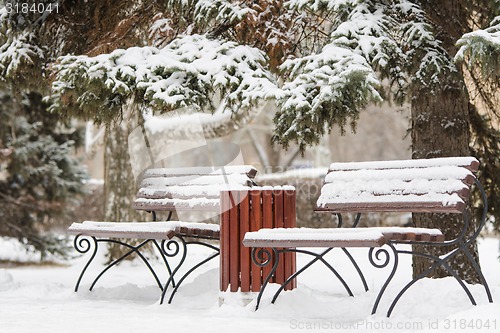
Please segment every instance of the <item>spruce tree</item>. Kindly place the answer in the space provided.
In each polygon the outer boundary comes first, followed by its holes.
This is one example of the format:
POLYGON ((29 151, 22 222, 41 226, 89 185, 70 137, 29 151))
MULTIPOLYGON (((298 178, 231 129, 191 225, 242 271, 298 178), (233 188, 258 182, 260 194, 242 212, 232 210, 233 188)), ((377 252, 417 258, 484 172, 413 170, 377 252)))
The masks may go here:
POLYGON ((1 91, 0 96, 0 159, 0 235, 14 237, 23 243, 30 246, 41 253, 42 259, 48 253, 64 257, 67 245, 64 239, 59 237, 54 225, 66 225, 72 218, 71 207, 77 203, 78 197, 83 191, 83 181, 86 175, 79 162, 73 155, 76 144, 81 143, 81 131, 71 126, 66 126, 58 121, 58 116, 47 112, 41 95, 37 93, 24 93, 16 97, 1 91))

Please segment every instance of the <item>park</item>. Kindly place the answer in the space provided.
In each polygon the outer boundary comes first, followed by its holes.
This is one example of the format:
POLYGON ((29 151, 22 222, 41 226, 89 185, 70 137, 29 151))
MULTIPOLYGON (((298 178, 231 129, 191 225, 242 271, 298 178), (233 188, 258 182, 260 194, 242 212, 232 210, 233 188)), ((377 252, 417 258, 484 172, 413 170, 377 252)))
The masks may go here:
POLYGON ((495 331, 499 324, 500 118, 499 106, 500 1, 321 0, 163 1, 4 1, 0 2, 0 326, 11 332, 94 332, 132 332, 140 329, 186 331, 286 331, 301 330, 370 331, 495 331))

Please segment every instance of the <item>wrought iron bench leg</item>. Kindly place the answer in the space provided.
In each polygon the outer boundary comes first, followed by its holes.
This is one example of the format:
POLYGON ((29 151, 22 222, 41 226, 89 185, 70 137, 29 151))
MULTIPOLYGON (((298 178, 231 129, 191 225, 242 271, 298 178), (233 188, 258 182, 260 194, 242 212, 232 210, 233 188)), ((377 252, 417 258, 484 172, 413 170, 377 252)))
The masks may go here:
POLYGON ((172 258, 178 255, 182 248, 182 255, 180 260, 165 284, 165 286, 162 291, 160 299, 160 304, 163 304, 164 299, 169 285, 172 284, 174 289, 178 284, 174 284, 173 282, 176 274, 185 261, 187 256, 187 245, 184 239, 179 237, 179 242, 173 239, 166 241, 165 239, 162 243, 161 247, 165 256, 172 258))
MULTIPOLYGON (((435 262, 426 270, 415 277, 401 289, 392 302, 387 313, 387 317, 390 317, 396 305, 404 294, 410 287, 433 271, 442 266, 454 278, 462 288, 468 297, 472 305, 476 305, 477 304, 471 292, 467 286, 454 270, 446 263, 463 250, 463 248, 457 248, 444 257, 438 257, 427 254, 403 250, 397 250, 393 244, 389 243, 387 245, 391 248, 394 255, 394 266, 389 276, 378 295, 371 314, 375 314, 381 298, 394 275, 397 269, 398 263, 398 254, 406 254, 423 257, 435 262)), ((370 250, 369 258, 372 265, 378 268, 383 268, 388 265, 390 257, 388 251, 384 249, 377 250, 376 254, 376 259, 380 260, 379 256, 382 252, 385 257, 385 261, 380 264, 375 263, 373 259, 373 247, 370 250)))
MULTIPOLYGON (((348 250, 346 248, 342 248, 342 250, 351 262, 358 274, 364 287, 365 291, 369 290, 367 282, 359 266, 348 250)), ((336 217, 337 215, 338 223, 337 228, 341 228, 343 224, 343 219, 342 214, 338 213, 335 213, 336 217)), ((356 228, 358 225, 360 221, 361 215, 361 213, 357 213, 355 217, 354 224, 353 222, 352 228, 356 228)))
MULTIPOLYGON (((168 304, 171 304, 173 298, 177 292, 182 283, 190 274, 203 265, 213 259, 219 255, 219 249, 215 246, 208 243, 203 242, 199 241, 185 241, 182 236, 176 236, 180 241, 182 245, 183 253, 181 260, 174 270, 168 281, 166 283, 161 295, 160 304, 163 304, 166 294, 168 286, 184 263, 187 256, 188 245, 199 245, 204 246, 216 251, 215 253, 206 258, 202 260, 192 267, 181 277, 173 288, 168 300, 168 304)), ((166 254, 170 257, 177 255, 181 247, 177 244, 176 251, 166 254)))
POLYGON ((310 251, 298 249, 287 249, 279 251, 280 253, 291 252, 306 254, 315 257, 305 265, 290 276, 279 288, 276 292, 271 302, 273 304, 274 304, 279 295, 289 283, 308 268, 314 264, 315 262, 320 261, 334 274, 344 287, 349 295, 349 296, 353 297, 354 296, 351 290, 346 282, 342 277, 323 257, 334 248, 329 248, 321 253, 317 253, 310 251))
POLYGON ((362 282, 365 291, 367 291, 369 290, 367 282, 359 266, 348 250, 345 248, 341 248, 343 252, 344 252, 351 262, 356 270, 362 282))
MULTIPOLYGON (((111 268, 129 256, 134 253, 138 255, 144 263, 154 278, 159 288, 163 291, 163 286, 157 274, 149 262, 140 251, 142 247, 151 241, 158 246, 156 240, 149 239, 144 241, 137 246, 133 246, 129 244, 113 239, 98 239, 93 236, 78 235, 75 237, 74 244, 75 248, 78 252, 83 254, 88 252, 92 247, 91 242, 88 238, 92 239, 94 251, 82 270, 75 286, 75 292, 78 291, 82 279, 91 263, 95 258, 99 247, 98 243, 114 243, 125 247, 130 250, 107 265, 97 276, 92 283, 89 290, 92 290, 100 278, 111 268), (86 238, 80 238, 82 237, 88 237, 86 238)), ((169 273, 171 273, 170 267, 166 259, 162 254, 163 259, 169 273)), ((174 285, 173 278, 170 282, 174 285)))
POLYGON ((463 252, 464 252, 469 261, 472 265, 482 284, 485 290, 487 296, 490 303, 493 303, 493 300, 491 292, 485 277, 484 276, 480 268, 480 267, 467 248, 464 248, 463 252))
POLYGON ((252 254, 252 260, 254 264, 260 267, 264 267, 271 263, 271 262, 274 257, 274 263, 270 272, 265 278, 258 294, 257 299, 255 310, 258 310, 262 296, 271 278, 275 273, 277 269, 279 262, 279 251, 275 248, 271 248, 272 252, 266 249, 262 248, 252 248, 251 256, 252 254))
MULTIPOLYGON (((369 260, 372 265, 377 268, 383 268, 387 267, 390 261, 390 255, 388 250, 384 248, 378 248, 375 252, 375 248, 370 248, 369 253, 369 260), (380 256, 382 253, 384 255, 383 262, 380 256), (377 261, 381 261, 379 264, 377 261)), ((392 280, 397 270, 398 264, 399 263, 398 254, 394 246, 390 243, 386 245, 388 245, 392 251, 394 255, 394 262, 393 267, 388 277, 385 282, 378 294, 372 309, 372 315, 376 313, 379 303, 389 284, 392 280)))
MULTIPOLYGON (((162 249, 163 248, 159 245, 157 240, 153 240, 153 242, 159 253, 167 270, 169 278, 172 277, 173 274, 172 270, 169 263, 168 262, 167 257, 162 249)), ((176 284, 174 279, 172 278, 171 281, 172 287, 175 287, 176 284)), ((163 240, 162 243, 163 245, 163 240)))
POLYGON ((159 278, 149 262, 139 250, 142 247, 152 240, 150 239, 146 240, 141 243, 137 246, 133 246, 129 244, 117 240, 111 239, 100 239, 96 242, 101 242, 114 243, 131 249, 123 255, 107 265, 106 268, 101 271, 92 284, 89 290, 92 290, 95 285, 100 278, 112 267, 116 265, 130 255, 134 253, 138 255, 147 267, 153 276, 157 284, 162 291, 163 287, 159 278))
MULTIPOLYGON (((81 238, 87 236, 77 235, 74 240, 74 247, 79 253, 84 254, 88 252, 92 247, 91 241, 87 238, 81 238)), ((77 292, 82 279, 84 275, 91 263, 94 259, 98 250, 98 243, 96 237, 89 237, 92 238, 94 251, 82 270, 76 283, 74 291, 77 292)))
MULTIPOLYGON (((394 299, 389 308, 387 313, 387 317, 390 317, 396 305, 405 292, 414 284, 425 277, 425 276, 436 269, 443 264, 436 263, 432 267, 415 277, 408 283, 404 286, 394 299)), ((454 271, 450 269, 449 266, 445 265, 445 269, 454 277, 464 290, 469 298, 472 304, 477 305, 470 291, 463 282, 454 271)))
POLYGON ((292 248, 279 250, 275 248, 272 248, 272 257, 270 251, 262 248, 252 248, 252 259, 253 263, 260 267, 264 267, 271 263, 271 258, 275 258, 273 267, 268 275, 265 279, 257 298, 256 311, 258 308, 264 291, 271 278, 276 273, 280 255, 284 253, 291 252, 306 254, 315 257, 285 280, 280 286, 273 296, 271 303, 274 304, 280 294, 288 284, 292 282, 295 278, 316 262, 320 261, 334 274, 344 287, 349 295, 350 296, 354 296, 346 281, 342 277, 324 258, 325 255, 330 252, 333 248, 327 248, 324 252, 318 253, 301 249, 292 248))

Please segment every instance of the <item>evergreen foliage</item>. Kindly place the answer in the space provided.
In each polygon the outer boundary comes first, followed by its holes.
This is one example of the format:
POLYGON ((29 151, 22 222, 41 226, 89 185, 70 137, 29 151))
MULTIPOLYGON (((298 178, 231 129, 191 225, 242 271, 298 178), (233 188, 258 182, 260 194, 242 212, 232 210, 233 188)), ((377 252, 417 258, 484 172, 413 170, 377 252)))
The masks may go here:
POLYGON ((24 243, 32 245, 43 256, 48 253, 64 256, 65 248, 65 241, 48 231, 56 222, 71 219, 71 206, 76 203, 77 197, 83 191, 82 187, 85 173, 76 159, 72 155, 76 143, 81 142, 81 134, 76 129, 59 123, 57 115, 46 112, 46 105, 42 104, 41 95, 36 93, 26 93, 17 98, 2 92, 0 98, 0 167, 0 235, 15 237, 24 243))
POLYGON ((70 108, 81 118, 94 120, 98 123, 109 123, 119 116, 121 107, 131 97, 158 112, 164 112, 193 105, 198 110, 215 110, 212 100, 215 92, 224 97, 224 103, 235 111, 251 108, 257 101, 268 98, 276 87, 270 74, 263 66, 266 57, 259 50, 234 43, 208 39, 200 35, 178 37, 162 49, 151 47, 136 47, 125 50, 116 50, 108 55, 100 55, 95 57, 79 56, 68 56, 60 58, 60 63, 55 66, 54 102, 50 110, 71 113, 70 108))
POLYGON ((67 113, 108 123, 119 116, 121 106, 131 97, 161 112, 188 105, 207 111, 214 109, 211 104, 215 91, 238 110, 253 105, 247 101, 265 97, 274 97, 279 107, 275 120, 276 126, 274 140, 286 147, 291 143, 297 143, 302 150, 315 143, 337 123, 343 130, 348 121, 354 130, 359 111, 370 102, 380 102, 384 96, 390 97, 380 83, 380 79, 388 79, 395 92, 392 96, 399 102, 404 101, 408 88, 414 85, 427 85, 430 91, 451 71, 457 71, 454 65, 436 40, 422 10, 414 3, 407 1, 312 1, 300 0, 283 3, 279 1, 185 1, 169 0, 164 8, 172 13, 157 15, 149 30, 150 36, 162 49, 142 48, 144 52, 135 56, 152 65, 146 68, 135 63, 125 68, 124 64, 130 61, 132 51, 112 51, 109 56, 81 57, 63 57, 55 67, 54 108, 67 113), (235 42, 235 50, 243 48, 245 44, 263 51, 267 56, 254 54, 249 56, 227 57, 224 46, 235 42), (205 68, 217 69, 217 51, 229 69, 221 68, 225 76, 222 80, 211 79, 205 68), (159 65, 155 58, 160 54, 176 61, 181 51, 184 55, 180 65, 174 61, 159 65), (251 80, 242 80, 239 68, 255 72, 251 80), (211 44, 216 52, 199 53, 201 43, 211 44), (195 67, 195 63, 203 63, 206 68, 195 67), (224 47, 220 49, 212 43, 218 43, 224 47), (161 34, 162 38, 154 38, 155 33, 161 34))
MULTIPOLYGON (((213 111, 212 100, 219 99, 226 103, 236 114, 250 107, 260 98, 275 98, 278 109, 275 118, 274 141, 286 147, 296 143, 302 150, 314 144, 335 125, 355 127, 359 112, 367 103, 388 100, 401 103, 417 95, 438 95, 451 86, 460 87, 466 75, 470 75, 478 92, 480 102, 472 101, 470 121, 477 157, 496 170, 500 168, 491 156, 499 156, 498 133, 487 124, 496 122, 499 117, 497 98, 498 93, 500 2, 495 0, 456 1, 457 12, 463 25, 451 32, 431 18, 442 7, 453 2, 433 3, 414 0, 238 0, 166 0, 162 2, 127 0, 118 1, 113 7, 96 0, 89 0, 84 4, 62 1, 60 14, 42 18, 30 17, 19 26, 0 9, 0 68, 6 85, 31 80, 44 75, 43 71, 30 75, 38 67, 32 65, 38 62, 53 63, 61 54, 54 67, 52 109, 66 115, 108 123, 120 118, 122 106, 132 98, 157 112, 166 112, 179 106, 192 106, 205 111, 213 111), (74 56, 66 56, 69 50, 62 47, 54 50, 53 45, 71 45, 69 39, 84 35, 87 40, 80 40, 74 56), (484 117, 477 111, 482 108, 488 110, 484 117), (488 142, 486 150, 478 146, 481 142, 488 142), (78 8, 87 15, 76 15, 78 8)), ((484 173, 492 184, 499 184, 492 179, 499 172, 491 170, 484 173)))
MULTIPOLYGON (((460 61, 468 60, 469 66, 477 66, 485 77, 494 77, 498 78, 500 74, 500 14, 494 18, 489 27, 465 34, 462 38, 457 41, 457 44, 460 48, 455 57, 455 60, 460 61)), ((500 9, 500 2, 497 3, 500 9)))

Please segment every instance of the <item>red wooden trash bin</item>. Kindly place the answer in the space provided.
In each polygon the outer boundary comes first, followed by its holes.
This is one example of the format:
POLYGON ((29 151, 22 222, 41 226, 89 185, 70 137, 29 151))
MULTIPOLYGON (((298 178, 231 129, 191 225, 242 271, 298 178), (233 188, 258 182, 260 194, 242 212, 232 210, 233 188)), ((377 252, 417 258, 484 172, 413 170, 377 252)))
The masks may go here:
MULTIPOLYGON (((264 187, 254 187, 250 190, 242 191, 221 191, 221 199, 220 268, 220 290, 234 292, 238 291, 245 292, 259 292, 264 279, 269 273, 274 264, 272 263, 262 268, 252 263, 251 254, 251 249, 243 246, 242 241, 246 232, 251 231, 256 231, 262 228, 288 228, 296 226, 296 194, 293 186, 279 186, 273 187, 268 186, 264 187)), ((296 253, 285 253, 280 260, 276 273, 271 282, 281 284, 296 271, 296 253)), ((288 284, 285 290, 290 290, 296 287, 296 280, 288 284)))

